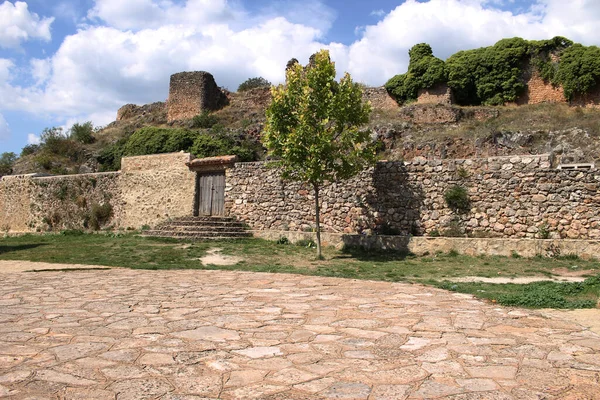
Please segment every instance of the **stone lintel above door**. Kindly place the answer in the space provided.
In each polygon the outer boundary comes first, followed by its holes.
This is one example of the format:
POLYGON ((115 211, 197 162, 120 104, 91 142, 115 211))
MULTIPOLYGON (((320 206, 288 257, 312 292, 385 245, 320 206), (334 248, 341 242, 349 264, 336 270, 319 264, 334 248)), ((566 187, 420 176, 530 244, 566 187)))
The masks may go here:
POLYGON ((209 157, 198 159, 194 159, 186 163, 189 169, 194 172, 203 172, 224 171, 225 169, 233 167, 236 162, 238 161, 238 157, 234 155, 228 155, 224 156, 209 157))

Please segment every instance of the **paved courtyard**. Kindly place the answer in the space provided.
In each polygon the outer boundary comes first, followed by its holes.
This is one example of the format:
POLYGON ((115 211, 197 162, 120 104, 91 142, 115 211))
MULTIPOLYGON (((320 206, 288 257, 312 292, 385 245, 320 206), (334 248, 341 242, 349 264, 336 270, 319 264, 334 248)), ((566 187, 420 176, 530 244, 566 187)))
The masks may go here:
POLYGON ((371 399, 600 399, 600 336, 554 311, 532 311, 499 307, 463 295, 416 285, 288 275, 214 271, 145 271, 115 269, 109 270, 25 272, 0 273, 0 397, 40 399, 64 398, 69 399, 371 399))

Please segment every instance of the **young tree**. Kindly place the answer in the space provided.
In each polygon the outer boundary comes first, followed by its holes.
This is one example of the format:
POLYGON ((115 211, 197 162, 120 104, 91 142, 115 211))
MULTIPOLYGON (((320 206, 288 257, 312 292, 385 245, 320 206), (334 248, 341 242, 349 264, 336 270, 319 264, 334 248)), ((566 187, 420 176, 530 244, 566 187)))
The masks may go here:
POLYGON ((311 59, 311 63, 305 68, 298 64, 290 65, 286 72, 287 85, 281 85, 272 89, 272 102, 266 112, 266 123, 263 139, 265 145, 281 169, 283 178, 304 182, 314 189, 317 245, 318 258, 322 258, 320 231, 320 217, 319 190, 326 181, 332 182, 350 178, 367 166, 375 162, 375 151, 368 131, 359 129, 368 121, 371 110, 370 104, 362 102, 362 91, 359 84, 353 82, 351 76, 346 73, 339 83, 335 79, 336 73, 334 64, 330 59, 328 51, 322 50, 311 59))

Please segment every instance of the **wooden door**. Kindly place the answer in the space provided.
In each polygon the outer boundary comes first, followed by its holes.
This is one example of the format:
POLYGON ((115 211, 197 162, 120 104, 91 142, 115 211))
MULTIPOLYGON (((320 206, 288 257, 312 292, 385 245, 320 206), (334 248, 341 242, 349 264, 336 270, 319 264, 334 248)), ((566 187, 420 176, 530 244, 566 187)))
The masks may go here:
POLYGON ((223 170, 218 172, 202 173, 197 181, 198 210, 197 215, 217 216, 224 215, 224 203, 225 181, 225 174, 223 170))

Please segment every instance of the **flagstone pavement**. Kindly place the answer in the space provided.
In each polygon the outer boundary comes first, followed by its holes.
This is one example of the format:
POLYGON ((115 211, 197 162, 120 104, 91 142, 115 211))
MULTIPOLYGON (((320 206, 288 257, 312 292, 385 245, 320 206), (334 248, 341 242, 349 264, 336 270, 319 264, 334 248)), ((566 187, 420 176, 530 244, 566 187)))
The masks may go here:
POLYGON ((459 294, 417 285, 278 274, 189 270, 150 271, 113 269, 107 270, 0 273, 0 397, 19 399, 285 399, 503 399, 600 399, 600 335, 562 317, 558 311, 535 311, 500 307, 459 294))

